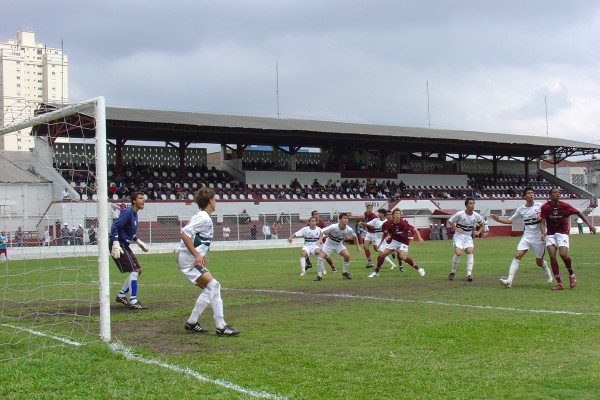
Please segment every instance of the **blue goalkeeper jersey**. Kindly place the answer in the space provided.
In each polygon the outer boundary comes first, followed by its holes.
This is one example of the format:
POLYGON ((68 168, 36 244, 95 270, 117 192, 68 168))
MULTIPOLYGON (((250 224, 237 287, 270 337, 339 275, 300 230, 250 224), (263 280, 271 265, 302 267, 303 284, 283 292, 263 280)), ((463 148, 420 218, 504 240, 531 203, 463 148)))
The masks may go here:
POLYGON ((133 209, 133 207, 126 207, 120 214, 116 221, 113 222, 111 228, 111 243, 117 240, 120 242, 121 246, 129 246, 129 243, 136 240, 138 217, 137 213, 133 209))

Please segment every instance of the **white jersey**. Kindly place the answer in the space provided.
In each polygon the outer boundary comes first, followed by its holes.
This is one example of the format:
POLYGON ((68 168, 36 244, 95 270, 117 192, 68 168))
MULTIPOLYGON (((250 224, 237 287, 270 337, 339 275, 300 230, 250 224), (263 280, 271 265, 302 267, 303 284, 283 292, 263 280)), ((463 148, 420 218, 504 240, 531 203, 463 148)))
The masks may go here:
MULTIPOLYGON (((213 222, 209 214, 205 211, 201 210, 189 220, 189 222, 181 229, 181 233, 186 235, 191 238, 198 252, 203 256, 208 252, 211 243, 213 239, 213 222)), ((183 240, 181 240, 178 247, 178 251, 183 252, 189 252, 183 240)))
POLYGON ((526 238, 541 240, 540 219, 540 210, 542 206, 542 203, 534 202, 531 206, 523 205, 517 208, 509 219, 510 221, 514 222, 515 220, 522 219, 524 224, 524 230, 523 237, 528 237, 526 238))
POLYGON ((451 222, 457 227, 462 229, 462 232, 455 232, 455 236, 465 236, 463 237, 471 236, 477 224, 483 223, 483 219, 479 213, 473 212, 471 216, 465 213, 467 212, 463 210, 454 214, 449 220, 451 222))
POLYGON ((346 237, 351 238, 355 238, 356 234, 352 228, 348 225, 343 229, 339 228, 339 224, 332 224, 322 230, 322 233, 328 235, 325 243, 333 242, 338 244, 343 242, 346 237))
POLYGON ((304 237, 304 246, 314 246, 318 240, 321 234, 321 228, 317 227, 311 230, 310 226, 306 226, 294 233, 294 237, 304 237))
POLYGON ((366 223, 366 224, 374 229, 374 233, 381 235, 382 231, 382 225, 388 220, 386 219, 382 220, 378 218, 376 218, 366 223))

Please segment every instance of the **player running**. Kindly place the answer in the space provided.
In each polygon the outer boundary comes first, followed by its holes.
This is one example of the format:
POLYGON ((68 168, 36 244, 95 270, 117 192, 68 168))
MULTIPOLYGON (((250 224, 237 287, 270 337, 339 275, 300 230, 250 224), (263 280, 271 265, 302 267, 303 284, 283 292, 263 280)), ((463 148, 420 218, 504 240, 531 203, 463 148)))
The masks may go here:
POLYGON ((371 243, 373 243, 374 248, 377 249, 377 244, 379 243, 380 237, 376 233, 375 229, 377 229, 372 225, 368 225, 369 222, 378 219, 378 217, 373 211, 373 204, 367 202, 366 209, 364 213, 364 221, 363 226, 366 226, 367 231, 365 235, 364 242, 364 253, 367 259, 366 268, 372 268, 373 266, 370 250, 371 243))
POLYGON ((554 290, 562 290, 564 287, 560 276, 559 267, 556 256, 557 249, 569 273, 570 288, 575 288, 576 284, 576 276, 572 268, 572 261, 568 254, 569 250, 569 215, 576 215, 582 219, 589 227, 591 233, 596 234, 596 228, 589 221, 583 213, 576 209, 566 202, 559 201, 560 195, 559 189, 555 188, 550 191, 550 200, 542 206, 540 211, 541 221, 540 228, 549 254, 552 271, 558 284, 551 289, 554 290))
POLYGON ((315 245, 320 246, 322 243, 321 251, 318 256, 317 267, 318 274, 314 281, 321 281, 324 269, 323 264, 323 259, 334 252, 343 257, 342 272, 343 279, 352 279, 348 271, 350 259, 350 255, 343 243, 345 238, 352 238, 359 254, 364 255, 363 249, 358 242, 358 238, 354 231, 348 224, 348 213, 340 213, 338 218, 339 222, 322 229, 320 238, 315 245))
MULTIPOLYGON (((378 210, 378 218, 373 219, 366 223, 362 225, 372 229, 373 231, 372 233, 368 233, 368 235, 372 241, 373 247, 380 255, 381 253, 381 249, 379 245, 382 240, 382 226, 386 221, 387 210, 382 208, 378 210)), ((385 256, 385 260, 391 265, 390 269, 394 269, 396 265, 389 256, 385 256)), ((373 265, 371 262, 371 268, 373 265)))
POLYGON ((467 269, 467 275, 466 280, 471 283, 472 279, 472 272, 474 264, 474 250, 473 235, 476 224, 482 224, 475 231, 476 236, 480 234, 483 228, 483 217, 474 211, 475 201, 473 197, 467 197, 465 201, 465 210, 455 213, 448 221, 454 231, 453 243, 454 247, 454 254, 451 266, 451 272, 448 277, 449 280, 453 280, 455 276, 456 268, 463 250, 467 255, 466 267, 467 269))
MULTIPOLYGON (((291 244, 294 237, 304 237, 304 244, 301 250, 300 262, 301 270, 300 276, 304 276, 307 268, 306 261, 311 254, 317 256, 320 254, 321 250, 316 244, 320 237, 322 229, 316 226, 317 222, 316 218, 311 217, 309 221, 309 225, 302 228, 293 234, 288 238, 288 242, 291 244)), ((335 268, 333 268, 333 273, 337 272, 335 268)))
POLYGON ((420 276, 425 276, 425 270, 408 257, 409 237, 413 234, 420 243, 424 242, 418 230, 401 217, 401 211, 398 209, 394 209, 391 221, 386 221, 382 226, 382 234, 383 236, 379 245, 380 252, 378 257, 376 266, 369 276, 370 278, 379 276, 379 271, 386 257, 393 252, 397 252, 399 259, 416 269, 420 276))
POLYGON ((534 190, 530 187, 526 187, 523 191, 523 197, 526 203, 517 208, 509 219, 501 219, 497 214, 489 214, 492 219, 503 224, 512 224, 515 220, 522 219, 524 224, 524 232, 517 246, 515 255, 510 265, 508 276, 506 279, 500 279, 500 283, 508 288, 512 287, 512 283, 522 257, 531 249, 533 252, 537 266, 543 269, 545 273, 547 283, 550 284, 553 282, 552 274, 546 262, 543 258, 545 253, 545 244, 542 238, 540 227, 540 210, 543 203, 534 202, 534 190))

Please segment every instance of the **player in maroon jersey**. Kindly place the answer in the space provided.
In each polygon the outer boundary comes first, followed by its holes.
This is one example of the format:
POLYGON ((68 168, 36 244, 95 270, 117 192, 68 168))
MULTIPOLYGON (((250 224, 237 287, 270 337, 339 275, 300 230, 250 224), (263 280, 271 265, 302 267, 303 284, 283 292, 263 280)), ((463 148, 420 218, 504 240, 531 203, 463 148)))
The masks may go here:
POLYGON ((387 256, 393 252, 397 251, 399 259, 416 269, 420 276, 425 276, 425 270, 408 257, 409 238, 411 234, 421 243, 425 242, 417 229, 416 229, 405 220, 401 218, 401 211, 398 209, 394 209, 392 221, 387 221, 383 224, 382 229, 383 236, 379 246, 380 252, 377 261, 377 265, 369 277, 377 277, 381 266, 387 256))
POLYGON ((568 254, 569 248, 569 216, 576 215, 582 219, 589 227, 591 233, 595 235, 596 229, 581 212, 565 202, 559 201, 560 195, 560 190, 554 187, 550 192, 550 200, 541 207, 540 214, 541 221, 540 228, 542 232, 542 239, 545 239, 545 243, 549 254, 552 271, 558 284, 551 289, 554 290, 562 290, 564 287, 560 277, 559 268, 556 256, 557 250, 567 269, 569 274, 570 288, 576 287, 576 276, 572 268, 572 261, 568 254))
POLYGON ((373 226, 366 225, 371 221, 378 218, 377 214, 373 213, 373 203, 366 203, 366 209, 364 213, 364 221, 363 226, 367 231, 364 240, 364 247, 365 255, 367 259, 367 263, 366 268, 370 268, 374 267, 371 256, 371 253, 369 249, 372 243, 376 251, 377 249, 378 239, 373 226))

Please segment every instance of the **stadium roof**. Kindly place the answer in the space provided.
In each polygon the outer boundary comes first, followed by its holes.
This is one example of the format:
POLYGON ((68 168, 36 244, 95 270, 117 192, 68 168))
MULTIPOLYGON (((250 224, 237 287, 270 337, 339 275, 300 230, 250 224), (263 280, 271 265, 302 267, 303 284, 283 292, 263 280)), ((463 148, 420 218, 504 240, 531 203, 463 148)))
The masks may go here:
MULTIPOLYGON (((292 151, 305 147, 312 147, 328 149, 358 149, 381 153, 401 152, 468 156, 523 157, 533 159, 544 156, 557 162, 571 156, 600 153, 600 145, 549 137, 482 132, 461 130, 437 129, 311 120, 227 115, 116 107, 106 107, 107 138, 112 139, 167 142, 175 145, 179 142, 190 143, 234 144, 243 146, 254 145, 265 145, 285 148, 290 147, 292 151)), ((78 133, 69 132, 72 136, 78 133)))

